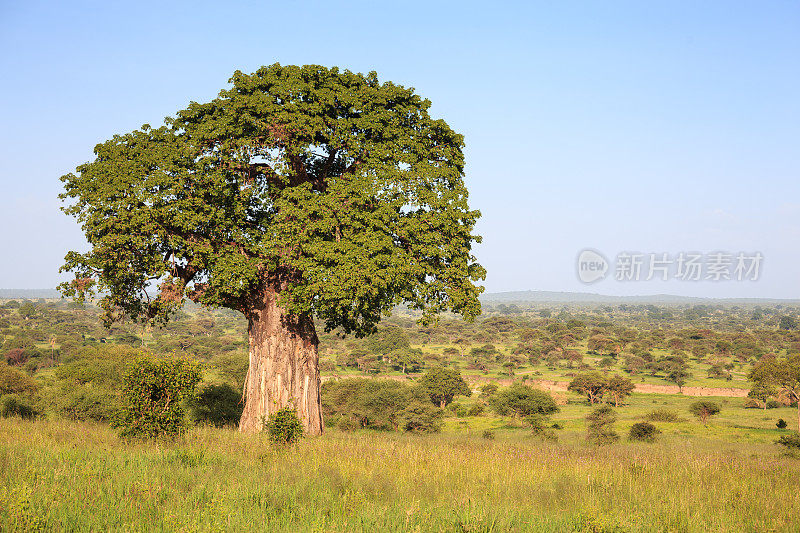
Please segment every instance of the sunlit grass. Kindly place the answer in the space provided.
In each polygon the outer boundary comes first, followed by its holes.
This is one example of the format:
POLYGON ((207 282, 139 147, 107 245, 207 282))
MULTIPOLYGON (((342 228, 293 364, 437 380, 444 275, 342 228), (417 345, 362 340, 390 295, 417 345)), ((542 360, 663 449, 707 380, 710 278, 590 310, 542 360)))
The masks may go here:
MULTIPOLYGON (((122 443, 107 426, 48 421, 0 420, 0 529, 76 531, 590 531, 790 531, 800 528, 800 461, 783 456, 771 441, 775 433, 769 428, 738 430, 752 436, 739 442, 730 439, 731 428, 722 418, 705 427, 694 421, 658 425, 666 432, 655 445, 621 443, 598 449, 583 443, 581 419, 588 407, 568 405, 554 418, 564 425, 559 443, 544 443, 503 420, 489 416, 449 420, 444 434, 427 436, 388 433, 328 431, 322 438, 306 439, 293 448, 274 448, 259 436, 244 436, 232 430, 196 428, 180 444, 122 443), (496 428, 495 440, 482 439, 482 429, 496 428)), ((620 412, 619 432, 648 407, 637 403, 620 412)))

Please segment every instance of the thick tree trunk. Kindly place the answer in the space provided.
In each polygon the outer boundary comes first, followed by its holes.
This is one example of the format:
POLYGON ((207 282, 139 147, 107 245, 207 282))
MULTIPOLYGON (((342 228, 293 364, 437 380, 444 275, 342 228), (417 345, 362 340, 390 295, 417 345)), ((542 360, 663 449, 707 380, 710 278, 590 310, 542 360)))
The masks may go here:
POLYGON ((308 435, 320 435, 324 428, 321 409, 319 368, 318 363, 318 341, 312 318, 291 316, 282 310, 277 304, 278 294, 268 290, 247 315, 249 323, 249 366, 245 387, 246 402, 239 426, 241 432, 256 432, 262 430, 264 422, 274 413, 286 407, 294 407, 308 435))

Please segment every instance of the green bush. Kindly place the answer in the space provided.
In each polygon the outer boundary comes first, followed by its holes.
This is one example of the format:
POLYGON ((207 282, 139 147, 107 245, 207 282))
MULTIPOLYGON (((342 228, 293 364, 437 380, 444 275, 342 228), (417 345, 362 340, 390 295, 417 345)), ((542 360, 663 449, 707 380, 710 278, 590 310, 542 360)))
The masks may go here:
POLYGON ((483 414, 484 410, 484 406, 481 404, 473 404, 469 409, 467 414, 469 415, 467 416, 479 416, 483 414))
POLYGON ((36 382, 25 373, 8 365, 4 362, 0 362, 0 395, 11 394, 30 394, 36 391, 37 387, 36 382))
POLYGON ((485 429, 482 433, 482 437, 485 439, 489 440, 493 440, 495 437, 495 433, 493 430, 489 429, 485 429))
POLYGON ((783 419, 782 418, 778 420, 776 424, 777 428, 781 429, 785 429, 787 426, 787 422, 783 419))
POLYGON ((501 416, 512 415, 514 416, 525 417, 537 414, 542 415, 549 415, 558 411, 559 409, 553 398, 548 392, 528 386, 520 384, 514 384, 495 393, 490 399, 490 402, 494 411, 501 416))
POLYGON ((784 435, 778 438, 775 442, 786 447, 790 449, 800 449, 800 434, 795 433, 787 435, 784 435))
POLYGON ((603 445, 610 444, 619 440, 619 435, 613 430, 613 425, 616 421, 617 416, 611 407, 605 405, 595 409, 588 414, 586 418, 588 423, 587 432, 587 440, 596 445, 603 445))
POLYGON ((550 427, 548 427, 548 421, 546 416, 539 414, 534 414, 525 418, 525 422, 531 427, 532 434, 545 440, 556 441, 558 437, 554 430, 550 427))
POLYGON ((654 425, 648 422, 639 422, 632 425, 629 431, 628 438, 632 441, 654 442, 661 431, 654 425))
POLYGON ((429 403, 416 401, 403 410, 400 417, 400 426, 403 431, 418 433, 437 433, 442 429, 443 410, 429 403))
POLYGON ((19 417, 27 419, 34 418, 37 414, 35 408, 26 400, 17 394, 7 394, 0 397, 0 417, 4 418, 11 417, 19 417))
POLYGON ((186 358, 158 359, 151 357, 141 357, 134 361, 124 379, 120 410, 114 420, 114 426, 118 428, 122 437, 151 438, 175 438, 186 430, 186 419, 183 403, 193 397, 195 388, 202 378, 199 364, 186 358))
POLYGON ((241 394, 228 384, 208 384, 201 388, 200 392, 189 403, 189 409, 190 417, 195 423, 212 425, 216 427, 222 427, 237 424, 243 411, 244 406, 242 402, 241 394))
POLYGON ((442 408, 446 407, 452 401, 454 397, 459 395, 470 396, 472 391, 469 386, 463 379, 458 369, 442 367, 433 367, 420 379, 420 383, 428 393, 431 402, 436 405, 442 408))
POLYGON ((55 379, 42 392, 42 408, 59 416, 78 421, 92 420, 110 423, 121 407, 120 400, 125 374, 129 367, 130 361, 145 356, 147 352, 126 346, 100 345, 83 347, 70 356, 65 357, 63 364, 55 369, 55 379))
POLYGON ((304 430, 300 421, 294 408, 287 407, 272 414, 264 423, 264 428, 268 435, 270 441, 275 444, 285 445, 294 443, 303 436, 304 430))
POLYGON ((662 408, 651 411, 645 417, 648 421, 655 422, 678 422, 683 421, 683 418, 678 415, 678 413, 669 409, 662 408))
POLYGON ((689 410, 693 414, 704 424, 706 424, 708 419, 720 412, 720 406, 715 402, 707 400, 701 400, 691 404, 689 410))
POLYGON ((331 424, 343 429, 366 428, 384 430, 397 430, 402 429, 404 410, 413 404, 429 402, 428 392, 421 387, 394 380, 386 379, 350 378, 346 379, 325 381, 322 385, 321 396, 324 416, 331 424))

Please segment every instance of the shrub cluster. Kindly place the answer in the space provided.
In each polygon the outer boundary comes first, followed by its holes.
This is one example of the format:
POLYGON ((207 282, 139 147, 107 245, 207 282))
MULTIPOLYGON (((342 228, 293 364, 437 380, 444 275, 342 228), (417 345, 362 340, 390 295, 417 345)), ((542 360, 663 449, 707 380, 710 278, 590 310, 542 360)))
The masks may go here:
POLYGON ((629 440, 633 441, 654 442, 661 431, 654 425, 648 422, 639 422, 632 425, 629 431, 629 435, 628 436, 629 440))
POLYGON ((264 421, 264 428, 271 442, 275 444, 284 445, 293 444, 303 436, 304 432, 302 424, 298 417, 295 409, 291 407, 287 407, 276 412, 264 421))
POLYGON ((186 430, 186 418, 183 403, 194 395, 194 389, 202 378, 199 363, 186 358, 160 359, 152 357, 140 357, 134 361, 125 376, 120 409, 113 422, 123 437, 155 438, 161 437, 175 438, 186 430))
POLYGON ((322 403, 326 424, 347 430, 351 429, 366 428, 382 430, 397 430, 417 432, 436 432, 440 430, 443 410, 431 404, 430 396, 426 388, 388 379, 346 378, 348 379, 328 381, 322 385, 322 403))

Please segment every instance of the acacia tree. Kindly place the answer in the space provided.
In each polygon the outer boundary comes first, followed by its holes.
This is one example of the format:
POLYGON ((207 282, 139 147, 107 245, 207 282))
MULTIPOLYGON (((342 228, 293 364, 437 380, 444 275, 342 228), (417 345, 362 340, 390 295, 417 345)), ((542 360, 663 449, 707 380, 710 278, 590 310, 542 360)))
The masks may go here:
POLYGON ((568 390, 581 394, 585 394, 590 405, 600 402, 604 393, 607 389, 608 385, 608 379, 602 374, 596 371, 592 371, 575 376, 568 386, 568 390))
POLYGON ((798 432, 800 432, 800 353, 784 359, 779 359, 772 357, 763 359, 755 365, 748 376, 750 380, 754 382, 755 386, 762 389, 768 389, 782 396, 792 402, 797 402, 798 412, 798 432))
POLYGON ((472 319, 480 312, 478 281, 486 275, 470 251, 479 238, 471 233, 480 212, 469 210, 463 178, 463 138, 442 121, 429 117, 430 104, 411 89, 378 80, 376 73, 365 75, 317 66, 283 66, 276 64, 247 75, 237 71, 230 80, 232 86, 209 103, 192 103, 157 129, 148 125, 95 146, 96 159, 62 178, 66 189, 60 198, 73 202, 63 209, 78 219, 92 248, 86 253, 69 252, 62 270, 75 273, 75 280, 60 287, 65 295, 81 298, 100 292, 107 324, 124 316, 143 321, 165 321, 187 298, 207 306, 232 308, 243 313, 249 322, 249 368, 244 389, 246 402, 239 430, 258 431, 264 419, 288 406, 294 406, 308 434, 319 434, 323 430, 315 316, 328 331, 337 328, 360 337, 375 331, 379 318, 401 302, 421 311, 423 324, 447 309, 472 319))

